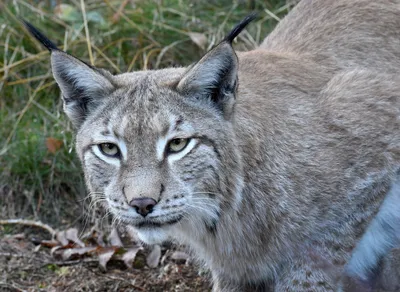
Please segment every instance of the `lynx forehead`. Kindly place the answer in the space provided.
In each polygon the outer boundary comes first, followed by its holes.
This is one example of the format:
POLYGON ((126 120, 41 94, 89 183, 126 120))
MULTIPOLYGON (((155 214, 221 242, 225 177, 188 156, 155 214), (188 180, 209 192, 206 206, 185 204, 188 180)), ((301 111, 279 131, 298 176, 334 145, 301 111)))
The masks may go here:
POLYGON ((77 129, 77 152, 82 162, 88 187, 93 194, 101 194, 106 206, 117 219, 136 228, 141 240, 150 244, 172 239, 186 245, 211 269, 215 291, 370 291, 383 283, 374 283, 381 260, 399 243, 400 197, 400 52, 400 1, 370 0, 302 0, 256 50, 237 54, 232 47, 232 41, 255 16, 248 16, 220 43, 195 64, 187 68, 174 68, 112 75, 107 71, 94 68, 60 50, 28 22, 27 27, 51 52, 53 74, 63 94, 65 112, 77 129))

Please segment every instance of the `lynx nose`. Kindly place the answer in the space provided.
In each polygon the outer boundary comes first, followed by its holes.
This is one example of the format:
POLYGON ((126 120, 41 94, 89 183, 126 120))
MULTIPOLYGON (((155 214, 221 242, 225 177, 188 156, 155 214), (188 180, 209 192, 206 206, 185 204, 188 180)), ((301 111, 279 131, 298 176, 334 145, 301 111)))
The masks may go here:
POLYGON ((142 198, 138 198, 132 199, 129 203, 129 205, 135 208, 137 213, 143 216, 144 217, 146 216, 153 211, 153 207, 158 203, 153 199, 148 197, 140 197, 142 198))

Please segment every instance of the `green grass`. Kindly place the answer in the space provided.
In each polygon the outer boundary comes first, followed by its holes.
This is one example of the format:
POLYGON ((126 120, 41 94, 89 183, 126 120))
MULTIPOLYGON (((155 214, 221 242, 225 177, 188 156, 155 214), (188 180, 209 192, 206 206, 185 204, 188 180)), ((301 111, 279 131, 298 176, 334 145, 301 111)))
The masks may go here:
POLYGON ((290 7, 284 0, 255 1, 243 0, 239 2, 208 0, 187 1, 181 0, 157 0, 127 1, 95 0, 85 1, 85 9, 88 22, 89 40, 86 35, 80 1, 65 1, 69 6, 58 7, 54 6, 58 1, 14 1, 0 2, 0 202, 2 219, 19 217, 40 219, 57 225, 81 217, 85 190, 82 171, 74 150, 73 129, 62 112, 62 104, 59 91, 51 75, 49 55, 25 30, 17 18, 22 17, 36 26, 58 45, 72 54, 96 66, 109 69, 113 73, 187 65, 199 59, 205 51, 220 41, 232 27, 253 9, 260 12, 258 19, 248 27, 248 33, 241 34, 236 45, 238 49, 251 49, 277 24, 276 17, 283 17, 290 7), (45 141, 50 137, 62 141, 63 145, 55 154, 47 149, 45 141), (191 32, 203 33, 207 41, 203 50, 190 39, 191 32), (88 43, 91 47, 91 55, 88 49, 88 43))

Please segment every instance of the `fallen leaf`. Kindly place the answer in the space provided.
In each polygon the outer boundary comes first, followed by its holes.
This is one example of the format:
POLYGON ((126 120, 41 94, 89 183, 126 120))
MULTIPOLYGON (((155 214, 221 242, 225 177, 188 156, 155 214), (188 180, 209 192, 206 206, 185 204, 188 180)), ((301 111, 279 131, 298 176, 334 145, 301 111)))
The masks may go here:
POLYGON ((50 253, 52 257, 59 260, 62 259, 62 255, 60 251, 62 248, 62 246, 56 246, 52 248, 51 247, 50 253))
POLYGON ((46 146, 48 150, 50 153, 54 154, 61 148, 63 144, 62 140, 61 140, 54 138, 50 137, 46 139, 46 146))
POLYGON ((112 246, 122 247, 123 245, 118 233, 117 229, 114 227, 113 227, 108 237, 108 241, 111 245, 112 246))
POLYGON ((204 51, 207 43, 207 38, 205 34, 193 32, 190 32, 189 35, 190 39, 198 46, 204 51))
POLYGON ((66 232, 64 231, 60 231, 56 233, 56 240, 61 243, 62 246, 64 246, 68 245, 69 242, 66 236, 66 232))
POLYGON ((65 235, 67 240, 71 241, 75 244, 81 247, 83 247, 86 245, 79 239, 78 234, 78 229, 76 228, 69 228, 69 229, 65 231, 65 235))
POLYGON ((98 248, 96 247, 90 246, 92 247, 88 247, 72 248, 59 250, 59 253, 63 261, 79 258, 92 252, 96 250, 98 248))
POLYGON ((94 231, 92 235, 93 238, 99 246, 105 246, 104 240, 103 239, 104 233, 101 231, 94 231))
POLYGON ((117 249, 110 247, 106 248, 98 248, 98 254, 99 264, 102 270, 105 271, 106 271, 106 266, 109 261, 114 254, 117 250, 117 249))
POLYGON ((42 246, 50 248, 55 247, 60 245, 60 242, 56 240, 42 240, 38 246, 42 246))
POLYGON ((144 249, 140 246, 137 246, 127 249, 126 253, 122 256, 122 260, 123 260, 127 268, 132 268, 132 265, 136 257, 138 251, 142 249, 144 249))
POLYGON ((146 260, 147 265, 151 268, 153 268, 157 267, 160 261, 161 255, 161 249, 160 245, 154 245, 153 248, 147 257, 146 260))

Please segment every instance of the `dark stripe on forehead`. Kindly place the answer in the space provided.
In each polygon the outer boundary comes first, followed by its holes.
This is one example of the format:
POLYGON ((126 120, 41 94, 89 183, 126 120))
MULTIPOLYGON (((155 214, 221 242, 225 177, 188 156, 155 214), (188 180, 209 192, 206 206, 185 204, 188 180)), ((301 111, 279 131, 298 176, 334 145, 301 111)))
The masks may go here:
POLYGON ((106 117, 104 117, 103 121, 103 125, 107 127, 110 121, 110 119, 107 115, 106 117))
MULTIPOLYGON (((172 131, 177 131, 179 130, 179 126, 184 123, 182 115, 181 117, 180 115, 173 123, 174 123, 173 128, 172 126, 172 131)), ((161 136, 166 136, 168 133, 171 126, 172 125, 168 124, 162 129, 161 134, 161 136)))
POLYGON ((108 136, 112 134, 107 130, 104 130, 99 133, 104 136, 108 136))
POLYGON ((184 120, 183 122, 183 117, 181 116, 179 116, 177 120, 175 122, 174 130, 178 130, 179 127, 182 123, 183 125, 184 120))

